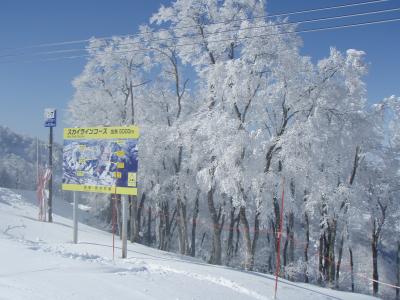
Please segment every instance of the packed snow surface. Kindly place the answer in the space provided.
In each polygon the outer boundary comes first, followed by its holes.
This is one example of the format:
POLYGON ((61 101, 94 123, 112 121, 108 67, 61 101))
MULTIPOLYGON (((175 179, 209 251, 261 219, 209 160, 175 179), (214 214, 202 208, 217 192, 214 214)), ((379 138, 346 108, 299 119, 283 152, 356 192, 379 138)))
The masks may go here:
MULTIPOLYGON (((199 260, 153 249, 137 244, 128 244, 128 259, 121 259, 120 240, 116 239, 117 246, 114 261, 112 254, 112 234, 84 225, 79 223, 79 244, 72 244, 72 222, 70 218, 72 207, 67 203, 56 200, 54 223, 37 222, 37 209, 34 204, 34 193, 22 193, 0 188, 0 299, 167 299, 273 299, 274 276, 251 272, 245 272, 206 264, 199 260)), ((341 299, 376 299, 368 296, 335 291, 304 284, 280 280, 277 299, 316 300, 341 299)))

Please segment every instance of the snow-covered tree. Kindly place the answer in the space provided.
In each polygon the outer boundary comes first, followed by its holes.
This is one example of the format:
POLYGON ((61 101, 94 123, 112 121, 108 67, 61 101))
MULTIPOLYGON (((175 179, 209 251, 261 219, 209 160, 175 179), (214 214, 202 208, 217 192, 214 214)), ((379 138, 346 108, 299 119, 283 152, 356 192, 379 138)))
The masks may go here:
MULTIPOLYGON (((274 21, 268 17, 263 0, 176 0, 153 15, 149 25, 142 25, 137 36, 107 40, 93 39, 88 46, 89 60, 82 73, 74 80, 75 94, 69 108, 71 125, 118 125, 137 124, 141 129, 140 143, 139 198, 131 199, 131 240, 157 246, 161 249, 200 257, 214 264, 224 264, 270 272, 277 268, 276 255, 282 255, 283 266, 281 275, 293 280, 303 278, 307 282, 316 282, 338 288, 354 288, 356 271, 358 243, 373 249, 373 279, 377 280, 378 248, 386 244, 380 242, 389 223, 396 229, 395 199, 398 195, 399 121, 399 100, 392 96, 373 108, 368 107, 363 77, 367 71, 363 52, 351 49, 344 53, 332 48, 328 57, 314 64, 310 57, 300 55, 301 39, 291 31, 296 29, 282 20, 274 21), (355 222, 371 235, 372 244, 366 245, 355 229, 355 222), (281 189, 286 191, 285 208, 280 205, 281 189), (282 238, 283 251, 277 254, 277 238, 282 238), (345 287, 347 275, 351 277, 350 284, 345 287), (351 270, 344 269, 346 258, 351 270), (148 223, 143 231, 144 218, 148 223)), ((375 281, 373 292, 379 292, 375 281)))

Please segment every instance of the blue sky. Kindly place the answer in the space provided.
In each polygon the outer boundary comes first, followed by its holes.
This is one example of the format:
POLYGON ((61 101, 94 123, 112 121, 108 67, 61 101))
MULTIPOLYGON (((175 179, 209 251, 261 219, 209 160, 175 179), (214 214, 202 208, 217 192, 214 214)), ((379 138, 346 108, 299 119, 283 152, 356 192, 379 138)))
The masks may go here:
MULTIPOLYGON (((1 0, 0 5, 0 56, 9 53, 12 49, 37 44, 84 39, 94 36, 98 37, 122 34, 134 34, 139 24, 145 23, 161 4, 167 5, 170 1, 150 0, 58 0, 1 0)), ((69 126, 63 122, 63 113, 73 93, 71 80, 80 73, 85 63, 84 59, 50 61, 46 62, 27 62, 28 58, 10 57, 11 62, 5 63, 6 58, 0 58, 0 125, 8 126, 17 132, 45 138, 49 131, 43 127, 43 108, 48 107, 56 107, 59 112, 59 122, 55 134, 55 140, 62 141, 62 127, 69 126)), ((366 59, 370 66, 370 72, 366 79, 368 90, 369 101, 374 102, 393 94, 400 95, 400 82, 399 78, 400 62, 400 22, 354 28, 301 34, 304 41, 303 54, 311 56, 314 61, 328 55, 330 46, 334 46, 343 51, 349 48, 361 49, 367 53, 366 59)), ((317 0, 269 0, 267 6, 269 14, 336 5, 360 2, 365 0, 333 0, 329 1, 317 0)), ((363 7, 303 15, 293 16, 291 20, 298 20, 359 11, 366 11, 396 7, 400 7, 400 0, 391 1, 363 7)), ((400 11, 393 13, 332 22, 310 24, 299 28, 303 29, 376 19, 394 17, 400 17, 400 11)))

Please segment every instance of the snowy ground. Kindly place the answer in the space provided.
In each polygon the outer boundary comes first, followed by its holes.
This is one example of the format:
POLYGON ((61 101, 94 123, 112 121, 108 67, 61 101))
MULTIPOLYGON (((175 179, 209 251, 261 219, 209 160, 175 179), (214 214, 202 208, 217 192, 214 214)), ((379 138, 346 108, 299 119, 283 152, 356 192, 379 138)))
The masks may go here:
MULTIPOLYGON (((68 218, 71 208, 68 203, 59 203, 55 209, 54 223, 51 224, 37 221, 37 208, 32 204, 34 193, 16 193, 7 189, 0 188, 0 299, 168 299, 273 299, 273 277, 268 275, 238 271, 227 268, 208 265, 197 260, 149 248, 141 245, 128 244, 128 259, 120 259, 119 241, 117 238, 116 260, 112 260, 112 236, 108 233, 80 224, 79 231, 79 245, 72 244, 72 221, 68 218)), ((293 283, 282 280, 279 283, 278 299, 294 299, 298 300, 319 299, 327 300, 332 299, 376 299, 369 296, 340 292, 299 283, 293 283)))

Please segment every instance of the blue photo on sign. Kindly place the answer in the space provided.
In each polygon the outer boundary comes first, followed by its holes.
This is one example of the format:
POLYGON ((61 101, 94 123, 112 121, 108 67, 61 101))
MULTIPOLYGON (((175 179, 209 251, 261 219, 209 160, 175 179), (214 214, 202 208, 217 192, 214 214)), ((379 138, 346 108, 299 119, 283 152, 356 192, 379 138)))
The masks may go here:
POLYGON ((50 108, 46 108, 44 112, 44 123, 45 127, 56 127, 56 109, 50 108))
POLYGON ((125 188, 136 188, 136 176, 138 168, 138 153, 137 140, 128 140, 114 139, 108 140, 84 140, 64 140, 63 163, 63 184, 98 186, 109 187, 113 186, 125 188))

